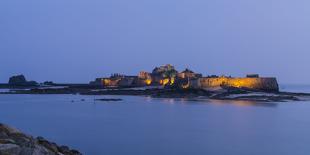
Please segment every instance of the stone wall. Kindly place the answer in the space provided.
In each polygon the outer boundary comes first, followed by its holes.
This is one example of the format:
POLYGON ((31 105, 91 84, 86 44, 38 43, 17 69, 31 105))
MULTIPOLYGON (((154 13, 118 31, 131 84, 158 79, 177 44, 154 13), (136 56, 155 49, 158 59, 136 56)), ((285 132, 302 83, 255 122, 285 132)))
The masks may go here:
POLYGON ((237 78, 221 77, 215 78, 203 77, 205 78, 200 78, 196 81, 192 81, 191 87, 196 88, 201 88, 205 89, 217 87, 222 86, 227 87, 231 87, 242 88, 259 90, 268 91, 279 91, 278 84, 276 78, 237 78))

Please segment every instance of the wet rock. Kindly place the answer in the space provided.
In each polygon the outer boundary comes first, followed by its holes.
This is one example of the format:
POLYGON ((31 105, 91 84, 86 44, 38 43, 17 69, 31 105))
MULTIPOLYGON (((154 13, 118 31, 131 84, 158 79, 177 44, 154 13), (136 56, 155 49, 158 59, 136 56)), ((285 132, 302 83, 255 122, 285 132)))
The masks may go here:
POLYGON ((70 150, 70 148, 66 146, 58 146, 56 143, 50 142, 42 137, 33 138, 33 137, 25 134, 16 129, 15 129, 3 124, 0 124, 0 155, 81 155, 80 151, 74 150, 70 150))
POLYGON ((0 122, 0 132, 3 132, 7 134, 21 133, 19 130, 8 126, 4 124, 1 124, 0 122))
POLYGON ((0 139, 0 144, 15 144, 16 142, 14 140, 10 139, 0 139))
POLYGON ((43 138, 44 137, 37 137, 36 140, 37 138, 37 142, 49 150, 55 153, 59 152, 57 146, 57 144, 55 143, 51 143, 43 138))
POLYGON ((69 154, 70 152, 70 151, 69 147, 65 146, 60 146, 59 148, 59 152, 63 153, 64 154, 69 154))
POLYGON ((106 98, 104 99, 94 99, 97 101, 122 101, 122 99, 114 99, 110 98, 106 98))
POLYGON ((18 75, 10 77, 8 84, 12 86, 36 86, 38 83, 34 81, 27 81, 24 75, 18 75))
POLYGON ((0 130, 0 139, 4 139, 8 137, 8 136, 5 132, 1 132, 0 130))
POLYGON ((22 149, 21 147, 15 144, 0 144, 0 154, 3 155, 17 155, 21 153, 22 149))

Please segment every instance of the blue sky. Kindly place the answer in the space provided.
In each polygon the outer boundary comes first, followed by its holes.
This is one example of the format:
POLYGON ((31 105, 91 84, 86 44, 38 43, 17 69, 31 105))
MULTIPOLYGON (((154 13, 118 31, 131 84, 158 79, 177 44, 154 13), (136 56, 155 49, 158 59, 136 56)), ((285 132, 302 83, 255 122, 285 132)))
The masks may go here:
POLYGON ((248 73, 258 73, 263 76, 276 76, 280 83, 297 83, 310 84, 310 72, 308 72, 310 50, 310 1, 302 0, 183 0, 158 0, 154 1, 142 0, 23 0, 0 0, 0 82, 6 82, 11 75, 18 74, 24 74, 29 79, 41 82, 47 80, 58 82, 88 82, 96 77, 107 76, 115 72, 135 75, 141 70, 151 71, 155 66, 169 63, 175 65, 177 69, 181 70, 188 67, 205 75, 214 74, 222 75, 243 76, 248 73))

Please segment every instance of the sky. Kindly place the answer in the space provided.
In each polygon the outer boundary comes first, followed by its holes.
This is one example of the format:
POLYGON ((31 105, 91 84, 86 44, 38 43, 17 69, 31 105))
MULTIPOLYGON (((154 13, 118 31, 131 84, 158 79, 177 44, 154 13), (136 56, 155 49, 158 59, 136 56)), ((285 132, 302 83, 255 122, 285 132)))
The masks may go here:
POLYGON ((150 71, 156 66, 167 64, 173 64, 179 71, 187 67, 205 75, 221 75, 244 76, 250 73, 257 73, 263 76, 273 76, 278 78, 280 84, 310 84, 310 73, 308 69, 310 65, 310 0, 152 0, 22 0, 0 0, 0 83, 7 82, 11 75, 24 74, 28 80, 79 83, 85 83, 98 77, 108 76, 112 73, 121 73, 131 75, 137 75, 140 70, 150 71))

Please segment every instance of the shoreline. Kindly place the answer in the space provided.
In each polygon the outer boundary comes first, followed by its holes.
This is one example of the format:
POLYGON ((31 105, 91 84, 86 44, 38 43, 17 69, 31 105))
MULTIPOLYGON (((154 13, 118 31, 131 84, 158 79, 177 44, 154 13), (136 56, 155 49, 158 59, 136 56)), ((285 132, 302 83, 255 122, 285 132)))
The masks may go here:
POLYGON ((115 89, 100 89, 78 88, 72 88, 69 87, 65 88, 31 88, 12 91, 6 92, 0 92, 0 96, 2 94, 69 94, 92 95, 117 95, 140 96, 147 96, 155 98, 180 98, 195 99, 203 97, 207 99, 224 100, 234 100, 232 101, 241 100, 246 101, 269 102, 275 102, 298 101, 305 101, 310 100, 310 93, 281 92, 277 92, 259 91, 251 90, 236 88, 224 88, 214 91, 207 90, 201 89, 175 89, 171 88, 159 89, 146 89, 142 90, 138 89, 123 88, 115 89))

